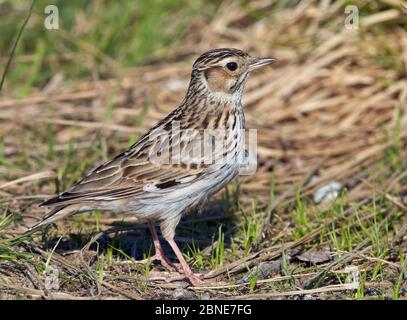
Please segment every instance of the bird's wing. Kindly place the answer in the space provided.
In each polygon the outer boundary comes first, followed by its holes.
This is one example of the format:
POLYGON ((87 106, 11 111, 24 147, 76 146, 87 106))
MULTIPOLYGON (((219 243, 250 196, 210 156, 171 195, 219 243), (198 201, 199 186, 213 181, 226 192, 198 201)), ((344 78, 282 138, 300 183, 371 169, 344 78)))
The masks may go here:
POLYGON ((208 168, 205 161, 205 153, 194 158, 190 155, 192 150, 202 142, 192 135, 188 134, 175 138, 169 135, 159 138, 149 138, 153 132, 154 127, 149 133, 139 139, 131 148, 93 170, 80 181, 65 192, 44 202, 40 206, 58 206, 78 203, 85 201, 111 201, 136 196, 150 192, 155 192, 182 184, 190 183, 204 173, 208 168), (172 151, 178 147, 183 158, 181 162, 172 157, 172 151))

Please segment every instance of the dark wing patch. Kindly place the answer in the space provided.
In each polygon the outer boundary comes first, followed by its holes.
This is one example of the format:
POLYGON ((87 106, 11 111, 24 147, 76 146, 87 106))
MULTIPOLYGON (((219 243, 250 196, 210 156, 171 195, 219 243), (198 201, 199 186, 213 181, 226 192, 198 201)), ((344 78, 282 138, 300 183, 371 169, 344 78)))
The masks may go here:
POLYGON ((180 184, 180 182, 179 181, 172 180, 162 183, 156 184, 156 187, 160 189, 164 189, 172 187, 180 184))

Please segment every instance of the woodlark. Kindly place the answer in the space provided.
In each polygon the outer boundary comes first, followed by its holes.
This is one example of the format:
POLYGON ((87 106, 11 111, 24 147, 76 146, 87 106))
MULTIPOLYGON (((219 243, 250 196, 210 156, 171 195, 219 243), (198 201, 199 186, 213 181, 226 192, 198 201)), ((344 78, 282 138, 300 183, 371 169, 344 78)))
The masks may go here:
POLYGON ((244 146, 244 114, 241 99, 244 86, 251 71, 274 62, 273 58, 256 58, 238 49, 222 48, 209 51, 201 55, 193 65, 190 83, 185 97, 179 106, 142 136, 127 150, 96 168, 65 192, 40 204, 53 209, 44 218, 30 229, 31 231, 64 217, 80 212, 99 210, 133 214, 148 225, 154 242, 155 254, 152 259, 160 260, 164 267, 177 269, 165 256, 156 232, 154 224, 158 220, 163 237, 170 245, 182 266, 185 277, 194 285, 202 285, 202 280, 192 273, 174 239, 175 229, 183 215, 204 202, 231 181, 238 173, 239 169, 247 156, 244 146))

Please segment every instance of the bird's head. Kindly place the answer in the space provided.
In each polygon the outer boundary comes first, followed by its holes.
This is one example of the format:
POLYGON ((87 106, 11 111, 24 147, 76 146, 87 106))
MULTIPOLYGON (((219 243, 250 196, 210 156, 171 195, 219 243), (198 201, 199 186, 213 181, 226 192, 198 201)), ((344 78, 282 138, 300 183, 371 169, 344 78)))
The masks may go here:
POLYGON ((197 59, 193 65, 192 78, 195 90, 208 90, 209 92, 227 96, 236 96, 240 97, 247 79, 251 71, 272 63, 276 61, 274 58, 261 58, 253 57, 241 50, 230 48, 221 48, 206 52, 197 59))

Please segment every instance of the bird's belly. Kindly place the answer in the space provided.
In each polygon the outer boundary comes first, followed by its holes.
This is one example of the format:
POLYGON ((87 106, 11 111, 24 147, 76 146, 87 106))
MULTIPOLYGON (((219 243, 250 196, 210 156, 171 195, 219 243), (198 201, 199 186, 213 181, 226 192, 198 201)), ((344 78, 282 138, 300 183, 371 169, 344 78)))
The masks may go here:
POLYGON ((239 167, 236 163, 232 164, 227 164, 218 169, 206 174, 200 179, 184 186, 178 186, 170 189, 155 196, 148 196, 136 199, 129 199, 126 206, 129 210, 129 212, 134 214, 141 219, 162 220, 174 218, 196 207, 220 190, 226 185, 237 175, 239 167))

